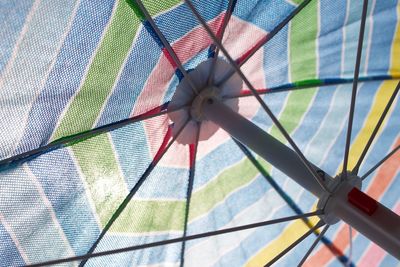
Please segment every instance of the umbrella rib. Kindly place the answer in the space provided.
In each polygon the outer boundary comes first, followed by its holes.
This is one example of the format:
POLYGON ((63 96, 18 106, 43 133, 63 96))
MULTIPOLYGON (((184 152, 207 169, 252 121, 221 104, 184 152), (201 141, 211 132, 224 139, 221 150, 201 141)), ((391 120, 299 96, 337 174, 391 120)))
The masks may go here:
POLYGON ((349 247, 348 260, 346 264, 346 266, 350 266, 352 258, 353 250, 353 241, 352 228, 349 224, 348 226, 349 232, 349 247))
POLYGON ((297 7, 282 21, 270 32, 258 43, 251 50, 248 54, 246 52, 246 57, 241 60, 237 65, 241 66, 246 62, 263 46, 268 42, 278 33, 292 20, 295 16, 309 4, 312 0, 305 0, 297 7))
POLYGON ((298 265, 299 267, 303 265, 311 253, 319 242, 323 237, 327 231, 329 229, 330 225, 326 225, 322 231, 317 237, 310 248, 308 250, 301 260, 298 265))
MULTIPOLYGON (((245 53, 245 57, 237 60, 237 63, 239 67, 243 65, 246 62, 263 46, 268 42, 287 25, 293 18, 311 2, 311 0, 305 0, 292 12, 282 21, 270 32, 255 45, 249 52, 245 53)), ((232 75, 236 71, 232 70, 222 79, 220 83, 222 84, 229 80, 232 75)))
MULTIPOLYGON (((187 202, 185 210, 184 229, 183 233, 183 237, 187 237, 187 230, 189 214, 191 197, 192 195, 196 164, 197 148, 198 148, 200 131, 201 124, 199 121, 198 125, 198 129, 196 135, 196 137, 193 149, 193 158, 190 158, 190 165, 189 178, 187 192, 187 202)), ((181 255, 181 259, 180 266, 183 267, 184 265, 184 258, 186 242, 184 241, 182 242, 181 255)))
POLYGON ((61 138, 41 147, 7 158, 0 161, 0 170, 1 170, 10 166, 19 164, 24 162, 30 159, 52 151, 58 149, 65 147, 69 145, 78 141, 83 141, 101 134, 115 130, 125 126, 131 124, 154 118, 160 116, 176 111, 186 107, 186 106, 167 109, 167 103, 160 107, 161 111, 154 113, 150 111, 140 115, 102 126, 84 132, 69 136, 61 138))
POLYGON ((318 216, 323 214, 323 210, 318 210, 313 212, 276 219, 255 223, 229 228, 197 234, 191 235, 189 236, 176 238, 160 241, 139 245, 131 246, 123 248, 105 251, 89 254, 60 259, 29 265, 26 267, 33 267, 46 266, 76 261, 82 260, 86 261, 91 258, 98 257, 120 253, 138 250, 160 246, 166 245, 174 243, 192 240, 219 235, 255 228, 271 225, 294 220, 299 219, 306 217, 318 216))
POLYGON ((380 117, 378 122, 375 127, 366 145, 355 166, 352 171, 352 173, 358 174, 360 166, 370 147, 373 141, 389 110, 396 97, 396 96, 400 89, 400 82, 399 82, 396 87, 391 97, 385 107, 383 112, 380 117))
POLYGON ((135 0, 136 3, 138 7, 145 17, 148 22, 149 22, 155 33, 162 43, 172 59, 182 73, 191 88, 196 95, 199 95, 199 92, 194 83, 183 66, 177 55, 172 47, 163 34, 154 21, 143 4, 141 0, 135 0))
MULTIPOLYGON (((237 2, 237 0, 229 0, 227 11, 223 19, 223 23, 220 30, 217 32, 218 36, 217 36, 221 42, 222 42, 225 31, 228 24, 232 15, 232 14, 237 2)), ((212 63, 210 68, 210 72, 207 83, 209 86, 213 84, 214 78, 214 72, 216 64, 216 60, 217 60, 220 49, 216 46, 215 51, 213 56, 212 63)))
POLYGON ((381 160, 369 170, 362 176, 361 177, 362 180, 366 179, 371 173, 372 173, 381 165, 393 155, 400 149, 400 145, 399 145, 396 147, 388 154, 381 160))
POLYGON ((343 179, 347 177, 347 171, 348 161, 350 146, 352 129, 356 98, 358 84, 358 80, 361 60, 364 36, 366 19, 367 16, 368 0, 364 0, 363 3, 362 15, 361 19, 359 35, 357 52, 356 59, 353 84, 352 90, 351 103, 350 107, 348 123, 346 139, 344 158, 343 168, 342 172, 344 176, 343 175, 343 179))
MULTIPOLYGON (((176 134, 163 150, 162 150, 160 155, 155 157, 138 181, 118 207, 115 211, 112 216, 103 229, 98 237, 89 250, 86 255, 91 255, 94 251, 99 243, 126 207, 130 201, 153 170, 161 159, 169 149, 180 134, 188 123, 189 118, 181 127, 176 134)), ((87 257, 78 265, 81 267, 85 265, 87 260, 91 257, 87 257)))
MULTIPOLYGON (((303 212, 290 197, 290 196, 285 193, 274 180, 257 160, 245 146, 238 141, 232 137, 233 140, 248 158, 261 174, 267 181, 284 200, 293 211, 297 214, 303 214, 303 212)), ((336 256, 339 261, 345 257, 345 255, 336 253, 340 251, 334 246, 330 240, 325 237, 322 237, 322 241, 325 246, 336 256)), ((307 218, 302 218, 303 222, 310 228, 314 227, 307 218)), ((313 233, 318 236, 318 232, 313 233)))
MULTIPOLYGON (((312 80, 305 80, 293 83, 290 83, 274 87, 268 88, 256 89, 258 94, 262 95, 267 94, 276 93, 306 89, 319 87, 323 87, 353 83, 353 78, 349 79, 345 79, 339 78, 341 79, 336 79, 312 80)), ((368 82, 380 81, 393 80, 398 80, 400 77, 383 76, 374 76, 370 77, 362 77, 358 79, 359 81, 368 82)), ((230 96, 225 96, 224 99, 242 98, 243 97, 253 96, 252 91, 244 91, 240 95, 230 96)))
POLYGON ((291 244, 284 250, 276 256, 270 261, 266 264, 265 263, 264 267, 267 267, 271 266, 282 257, 285 255, 292 249, 300 243, 305 239, 312 233, 316 230, 326 224, 321 219, 313 228, 309 230, 299 238, 291 244))
POLYGON ((300 150, 287 132, 257 92, 253 85, 249 81, 246 77, 221 43, 211 30, 207 24, 195 8, 190 0, 185 0, 185 2, 210 36, 214 42, 224 54, 228 60, 231 65, 242 79, 244 82, 253 93, 253 94, 258 101, 280 131, 293 148, 304 165, 321 187, 321 188, 327 192, 329 192, 329 190, 315 170, 308 161, 300 150))

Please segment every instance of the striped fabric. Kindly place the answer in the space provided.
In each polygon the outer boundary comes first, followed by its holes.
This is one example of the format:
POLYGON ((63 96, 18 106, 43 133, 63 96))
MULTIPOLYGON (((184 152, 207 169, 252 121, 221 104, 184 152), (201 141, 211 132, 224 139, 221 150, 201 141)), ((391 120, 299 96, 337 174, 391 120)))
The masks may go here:
MULTIPOLYGON (((190 146, 174 143, 170 146, 172 125, 165 111, 183 75, 144 14, 134 1, 44 0, 21 1, 14 0, 0 2, 0 266, 18 266, 137 245, 283 217, 315 209, 316 198, 265 161, 255 156, 265 173, 260 172, 226 132, 219 130, 209 139, 190 146), (113 224, 94 248, 93 244, 111 220, 113 224), (73 138, 82 133, 88 133, 84 138, 73 138), (145 116, 154 117, 136 122, 145 116), (125 201, 124 210, 117 211, 125 201)), ((313 0, 241 67, 243 71, 281 122, 308 159, 332 176, 338 175, 342 167, 362 5, 360 0, 331 1, 313 0)), ((85 266, 262 266, 309 229, 318 220, 311 217, 308 225, 300 220, 218 236, 89 259, 85 266)), ((354 166, 400 78, 400 2, 369 0, 349 163, 349 170, 354 166)), ((223 36, 222 43, 238 64, 282 21, 301 4, 302 0, 236 1, 228 8, 229 1, 196 0, 193 4, 217 36, 222 35, 221 27, 227 14, 232 14, 223 36)), ((215 54, 215 48, 211 39, 185 4, 178 0, 146 1, 142 2, 188 72, 215 54)), ((350 258, 348 225, 340 223, 332 226, 305 265, 314 266, 396 266, 399 261, 353 230, 353 250, 350 258)), ((400 154, 397 153, 364 181, 363 190, 400 215, 400 154)), ((359 171, 362 175, 400 143, 400 102, 396 99, 359 171)), ((279 139, 286 142, 245 85, 238 96, 240 113, 279 139)), ((316 237, 312 235, 278 262, 277 266, 296 266, 316 237)), ((64 266, 77 266, 80 262, 70 262, 64 266)))

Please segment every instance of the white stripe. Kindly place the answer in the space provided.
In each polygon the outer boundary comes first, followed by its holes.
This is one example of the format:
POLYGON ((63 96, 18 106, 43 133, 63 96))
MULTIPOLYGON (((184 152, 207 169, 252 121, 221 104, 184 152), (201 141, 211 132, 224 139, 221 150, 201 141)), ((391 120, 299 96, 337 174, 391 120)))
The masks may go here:
POLYGON ((298 4, 294 2, 292 1, 294 0, 285 0, 286 3, 287 1, 287 3, 296 7, 298 6, 298 4))

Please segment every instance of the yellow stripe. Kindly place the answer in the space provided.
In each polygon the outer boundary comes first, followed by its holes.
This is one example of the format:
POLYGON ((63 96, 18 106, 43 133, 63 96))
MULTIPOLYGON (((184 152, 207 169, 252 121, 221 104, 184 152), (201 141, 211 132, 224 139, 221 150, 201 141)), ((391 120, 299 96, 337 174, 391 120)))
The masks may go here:
MULTIPOLYGON (((267 247, 265 247, 252 257, 246 264, 247 267, 256 267, 263 266, 291 244, 292 243, 299 238, 310 229, 302 220, 297 220, 291 223, 285 228, 280 236, 276 239, 269 243, 267 247)), ((310 221, 314 226, 318 222, 319 218, 316 216, 310 217, 310 221)))
POLYGON ((398 5, 397 8, 397 14, 398 22, 395 35, 392 46, 392 60, 391 64, 390 75, 395 76, 397 77, 400 73, 400 19, 399 21, 400 13, 400 5, 398 5))
MULTIPOLYGON (((389 80, 383 82, 377 92, 372 106, 365 122, 361 130, 353 142, 350 148, 348 167, 348 170, 352 170, 361 154, 376 125, 386 105, 394 91, 397 84, 399 80, 389 80)), ((393 109, 391 108, 388 113, 384 122, 381 126, 379 131, 375 139, 376 140, 383 128, 393 109)), ((339 166, 338 172, 342 171, 342 166, 339 166)))

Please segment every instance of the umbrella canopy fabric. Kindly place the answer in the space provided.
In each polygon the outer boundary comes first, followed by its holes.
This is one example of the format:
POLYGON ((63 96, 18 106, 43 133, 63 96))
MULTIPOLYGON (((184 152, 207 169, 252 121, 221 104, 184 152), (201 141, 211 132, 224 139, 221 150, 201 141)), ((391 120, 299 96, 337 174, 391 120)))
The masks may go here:
MULTIPOLYGON (((168 41, 185 70, 189 72, 202 62, 217 55, 226 59, 187 5, 177 0, 141 1, 58 1, 36 0, 32 1, 10 1, 0 4, 0 231, 0 266, 19 266, 139 245, 300 214, 315 210, 316 198, 278 170, 238 143, 220 128, 210 139, 185 145, 174 142, 173 127, 168 116, 168 104, 185 74, 163 41, 168 41)), ((194 6, 259 93, 308 159, 331 176, 339 174, 342 167, 363 3, 355 0, 337 1, 320 0, 226 1, 193 1, 194 6)), ((319 221, 315 216, 307 220, 296 220, 227 234, 88 259, 84 264, 93 266, 263 266, 319 221)), ((354 167, 400 79, 400 2, 393 0, 383 1, 369 0, 368 5, 349 158, 349 170, 354 167)), ((344 222, 331 226, 304 266, 395 266, 399 261, 353 230, 350 242, 348 227, 344 222)), ((400 214, 400 156, 397 152, 364 181, 362 190, 400 214)), ((400 144, 400 103, 395 99, 360 169, 362 175, 400 144)), ((282 141, 286 141, 244 84, 242 92, 228 101, 239 100, 239 113, 282 141)), ((278 262, 279 266, 296 266, 316 238, 312 234, 278 262)), ((79 262, 67 263, 76 267, 79 262)))

